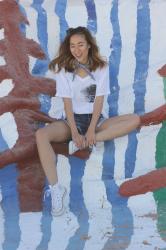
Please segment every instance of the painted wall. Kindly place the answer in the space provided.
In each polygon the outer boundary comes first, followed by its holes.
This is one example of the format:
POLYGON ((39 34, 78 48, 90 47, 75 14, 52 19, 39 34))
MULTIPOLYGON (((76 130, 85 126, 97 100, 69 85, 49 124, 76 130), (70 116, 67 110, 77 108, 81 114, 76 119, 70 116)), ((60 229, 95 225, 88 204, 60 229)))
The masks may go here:
MULTIPOLYGON (((28 126, 40 118, 36 114, 40 110, 53 117, 59 116, 62 105, 61 100, 54 97, 54 81, 53 76, 48 70, 48 63, 55 55, 60 42, 65 37, 65 32, 68 27, 75 27, 79 25, 88 27, 97 39, 102 55, 108 59, 110 67, 110 84, 111 94, 105 104, 109 115, 111 116, 134 112, 140 114, 152 110, 165 102, 165 81, 157 72, 165 63, 166 37, 166 24, 165 20, 166 0, 160 0, 71 0, 21 0, 16 2, 12 0, 0 1, 0 80, 0 97, 1 107, 5 107, 0 115, 0 166, 3 159, 10 159, 3 154, 9 149, 13 150, 17 146, 22 149, 19 138, 27 142, 28 153, 33 151, 33 132, 27 139, 22 127, 34 132, 34 127, 28 126), (23 104, 14 110, 4 100, 12 100, 13 96, 19 101, 23 96, 23 104), (14 17, 8 11, 11 5, 15 6, 14 17), (5 16, 3 6, 4 2, 9 4, 5 16), (7 48, 16 48, 6 52, 3 46, 4 39, 7 48), (29 101, 24 101, 34 96, 29 107, 29 101), (33 109, 35 116, 28 112, 33 109), (21 62, 26 63, 20 68, 21 62), (42 57, 45 52, 46 58, 42 57), (26 124, 22 123, 25 118, 26 124)), ((119 195, 119 185, 129 178, 139 176, 166 165, 165 152, 165 123, 143 128, 139 131, 135 131, 124 137, 105 143, 98 144, 95 150, 87 160, 59 155, 58 160, 58 172, 60 181, 67 187, 66 213, 61 218, 52 218, 50 214, 50 197, 46 197, 43 203, 43 211, 37 206, 34 210, 26 209, 20 204, 21 199, 32 200, 36 189, 37 195, 41 200, 41 191, 43 187, 44 179, 36 158, 24 159, 20 164, 12 164, 6 165, 0 171, 0 182, 2 197, 0 209, 0 249, 7 250, 46 249, 87 250, 126 249, 130 250, 149 249, 166 249, 166 226, 165 215, 166 211, 165 194, 165 189, 152 193, 126 198, 119 195), (29 190, 28 182, 31 178, 35 180, 29 190), (20 186, 20 182, 24 187, 24 193, 20 186)), ((25 157, 27 151, 20 151, 18 158, 23 153, 25 157)), ((46 183, 44 190, 48 188, 46 183)))

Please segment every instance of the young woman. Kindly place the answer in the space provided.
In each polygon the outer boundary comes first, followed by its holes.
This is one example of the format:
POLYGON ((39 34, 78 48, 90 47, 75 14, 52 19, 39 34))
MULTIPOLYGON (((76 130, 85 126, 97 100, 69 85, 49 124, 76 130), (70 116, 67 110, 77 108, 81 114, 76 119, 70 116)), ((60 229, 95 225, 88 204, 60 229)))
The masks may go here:
POLYGON ((95 142, 110 140, 124 135, 135 129, 141 125, 141 120, 139 116, 135 114, 129 114, 106 119, 103 115, 103 105, 104 99, 109 93, 109 73, 108 66, 105 60, 100 56, 99 51, 94 38, 88 30, 84 27, 78 27, 69 29, 63 42, 61 43, 58 56, 50 63, 49 68, 55 72, 57 91, 56 95, 63 98, 64 106, 66 117, 60 120, 58 120, 37 131, 36 138, 40 160, 45 173, 48 180, 51 193, 52 203, 52 215, 57 216, 63 214, 64 210, 63 200, 66 193, 66 188, 59 184, 56 169, 56 158, 50 142, 65 142, 71 140, 69 151, 71 154, 76 150, 87 147, 91 147, 97 143, 95 142))

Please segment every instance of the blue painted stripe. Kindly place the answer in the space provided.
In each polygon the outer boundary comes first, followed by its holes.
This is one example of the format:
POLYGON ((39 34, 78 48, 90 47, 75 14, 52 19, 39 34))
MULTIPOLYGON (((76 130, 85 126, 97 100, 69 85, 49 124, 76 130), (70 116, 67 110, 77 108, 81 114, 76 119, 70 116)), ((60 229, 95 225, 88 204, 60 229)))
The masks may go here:
MULTIPOLYGON (((146 83, 148 72, 149 63, 150 41, 150 37, 151 33, 150 28, 151 27, 150 23, 150 19, 149 0, 139 0, 137 7, 137 27, 136 44, 135 49, 136 65, 134 77, 134 81, 133 88, 135 96, 134 108, 134 112, 140 114, 140 113, 144 113, 145 109, 145 105, 146 83)), ((135 168, 136 154, 138 141, 136 135, 136 131, 129 135, 128 141, 128 145, 126 153, 125 162, 125 177, 127 178, 132 177, 135 168)))
POLYGON ((37 20, 37 29, 38 31, 37 35, 40 43, 40 45, 45 53, 47 59, 43 60, 38 59, 36 62, 34 67, 32 71, 32 74, 37 75, 45 75, 48 69, 49 58, 47 46, 48 46, 48 42, 47 25, 47 16, 46 12, 42 7, 42 3, 45 1, 43 0, 33 0, 31 7, 35 9, 38 15, 37 20))
POLYGON ((150 0, 139 0, 137 8, 137 29, 136 44, 135 53, 136 61, 136 65, 133 88, 135 96, 134 111, 137 113, 143 113, 145 110, 145 104, 144 106, 145 99, 146 87, 146 83, 148 72, 149 63, 150 41, 150 37, 151 33, 150 28, 151 27, 150 22, 150 13, 149 4, 150 0))
POLYGON ((94 0, 85 0, 85 4, 87 9, 88 16, 87 27, 89 30, 95 34, 97 31, 97 21, 96 10, 94 0))
POLYGON ((72 236, 69 240, 68 247, 67 245, 66 250, 71 250, 76 249, 83 250, 85 245, 85 240, 81 240, 81 238, 88 235, 89 225, 88 221, 89 219, 89 215, 84 202, 82 186, 82 178, 84 175, 84 170, 86 162, 87 161, 83 160, 73 157, 69 157, 69 161, 71 168, 71 179, 70 188, 71 186, 70 193, 70 205, 69 203, 70 210, 77 218, 77 222, 78 220, 79 227, 76 231, 73 237, 72 236))
POLYGON ((125 178, 131 178, 133 173, 135 169, 136 158, 137 148, 138 141, 136 135, 136 131, 131 132, 128 136, 128 143, 127 148, 125 154, 125 178))
POLYGON ((52 232, 51 231, 51 226, 53 219, 50 213, 51 208, 50 204, 51 204, 50 198, 48 203, 48 199, 47 199, 46 203, 50 205, 45 206, 47 205, 44 206, 42 216, 40 222, 40 228, 42 235, 41 242, 40 240, 38 247, 37 245, 36 250, 42 250, 42 249, 44 250, 49 249, 49 243, 51 239, 52 232))
POLYGON ((67 4, 67 0, 58 0, 56 1, 55 12, 59 18, 60 30, 60 41, 62 41, 66 35, 66 30, 68 29, 68 25, 66 20, 65 15, 67 4))
MULTIPOLYGON (((114 230, 111 238, 107 240, 103 248, 103 250, 116 248, 121 249, 125 249, 129 246, 133 232, 133 219, 132 214, 130 210, 127 206, 127 199, 121 197, 118 193, 118 187, 113 179, 114 178, 115 156, 115 147, 113 139, 112 141, 105 142, 105 147, 103 157, 103 166, 102 179, 104 183, 106 188, 107 198, 110 203, 111 203, 112 207, 112 225, 114 230), (128 229, 124 225, 129 225, 128 229)), ((110 87, 111 93, 108 98, 109 110, 109 116, 114 116, 118 115, 118 108, 119 88, 118 79, 119 69, 121 57, 121 49, 122 45, 119 25, 118 14, 118 0, 114 0, 112 3, 112 6, 110 18, 112 24, 113 32, 113 36, 111 42, 111 46, 110 46, 112 50, 111 54, 109 58, 110 72, 110 87)))
POLYGON ((18 172, 15 165, 11 164, 0 170, 0 179, 2 195, 3 198, 1 207, 3 211, 4 215, 4 241, 2 244, 2 249, 5 250, 17 250, 20 243, 21 236, 21 232, 19 224, 19 205, 17 187, 17 180, 18 172))
MULTIPOLYGON (((121 40, 119 24, 118 15, 118 1, 114 0, 112 4, 112 10, 111 8, 110 18, 113 30, 113 36, 112 38, 110 47, 113 49, 109 58, 109 62, 110 68, 109 67, 110 79, 110 87, 111 93, 109 97, 108 96, 109 112, 109 116, 113 116, 117 115, 118 111, 118 107, 119 87, 118 80, 119 68, 121 56, 121 40)), ((103 168, 102 179, 104 180, 108 178, 113 178, 114 174, 115 158, 114 160, 115 150, 114 141, 112 140, 113 141, 105 142, 105 149, 103 157, 103 168), (108 177, 105 175, 108 174, 108 177)))
POLYGON ((109 110, 109 114, 110 116, 114 116, 118 114, 118 107, 119 89, 118 79, 119 69, 121 57, 121 51, 122 45, 120 31, 118 16, 118 0, 114 0, 112 4, 111 14, 110 16, 113 32, 113 36, 111 42, 110 48, 112 49, 111 56, 110 54, 109 60, 110 70, 109 68, 110 76, 110 89, 111 93, 109 97, 108 98, 108 102, 110 107, 109 110))

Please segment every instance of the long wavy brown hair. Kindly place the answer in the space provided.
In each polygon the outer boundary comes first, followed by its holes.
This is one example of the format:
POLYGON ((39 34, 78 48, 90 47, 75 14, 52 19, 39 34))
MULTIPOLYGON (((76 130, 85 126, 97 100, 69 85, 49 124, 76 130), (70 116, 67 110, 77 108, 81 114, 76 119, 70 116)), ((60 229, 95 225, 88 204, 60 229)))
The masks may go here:
POLYGON ((61 43, 58 54, 50 63, 49 65, 49 69, 58 72, 64 67, 65 71, 72 72, 75 70, 75 59, 71 53, 70 50, 70 38, 74 35, 83 35, 90 46, 89 50, 88 59, 88 67, 90 71, 95 71, 98 67, 102 68, 108 63, 100 55, 98 46, 97 46, 95 38, 93 37, 88 29, 80 26, 76 28, 69 28, 66 32, 66 36, 62 43, 61 43))

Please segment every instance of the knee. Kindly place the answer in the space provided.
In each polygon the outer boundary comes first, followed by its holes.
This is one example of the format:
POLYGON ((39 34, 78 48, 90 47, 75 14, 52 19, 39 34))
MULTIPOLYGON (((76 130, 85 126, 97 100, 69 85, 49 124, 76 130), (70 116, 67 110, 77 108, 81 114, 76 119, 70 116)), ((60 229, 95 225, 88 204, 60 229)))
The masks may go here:
POLYGON ((133 119, 134 117, 133 122, 136 128, 139 127, 140 123, 140 116, 136 114, 134 114, 133 117, 133 119))
POLYGON ((36 140, 38 142, 40 142, 46 138, 46 134, 44 130, 44 128, 41 128, 37 130, 35 134, 36 140))

